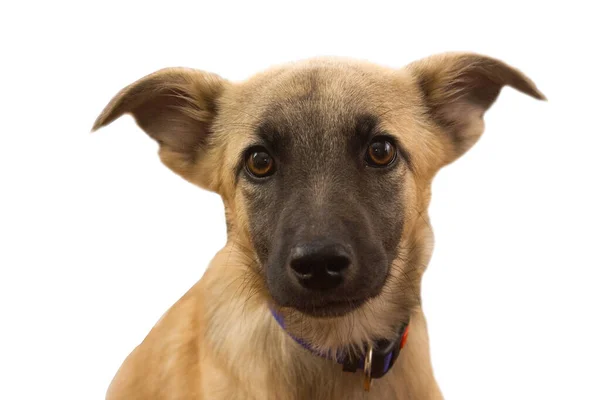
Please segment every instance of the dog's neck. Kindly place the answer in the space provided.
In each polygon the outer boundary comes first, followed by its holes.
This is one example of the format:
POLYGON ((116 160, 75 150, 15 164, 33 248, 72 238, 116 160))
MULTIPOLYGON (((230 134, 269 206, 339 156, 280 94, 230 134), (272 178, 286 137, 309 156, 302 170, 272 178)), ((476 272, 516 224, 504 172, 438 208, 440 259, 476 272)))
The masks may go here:
MULTIPOLYGON (((364 394, 364 376, 362 372, 352 373, 343 372, 340 365, 327 359, 316 356, 301 346, 281 328, 272 315, 266 297, 252 288, 247 273, 247 257, 238 250, 228 244, 215 258, 201 282, 205 293, 207 353, 215 364, 222 365, 229 378, 215 381, 235 383, 248 382, 253 386, 246 388, 249 398, 271 399, 274 393, 264 394, 260 388, 280 388, 279 393, 289 393, 289 399, 308 398, 316 399, 335 398, 362 398, 364 394), (291 393, 289 388, 295 388, 296 393, 291 393)), ((417 310, 411 317, 411 337, 396 364, 386 376, 373 382, 372 395, 377 398, 376 394, 384 389, 399 393, 415 385, 420 386, 422 381, 432 375, 430 366, 425 325, 421 312, 417 310), (412 368, 418 367, 419 378, 414 382, 412 368)), ((213 389, 227 392, 228 388, 224 386, 213 389)), ((283 395, 274 397, 283 400, 283 395)))
POLYGON ((302 338, 296 337, 286 330, 284 317, 277 312, 275 308, 270 308, 272 315, 282 329, 286 331, 292 338, 297 343, 315 356, 324 358, 342 365, 344 371, 353 373, 359 370, 363 370, 366 378, 365 383, 368 388, 371 379, 379 379, 386 375, 394 365, 398 357, 408 338, 409 327, 408 323, 403 323, 397 330, 397 335, 391 339, 382 339, 377 341, 373 344, 365 344, 359 356, 352 353, 326 353, 314 348, 302 338))

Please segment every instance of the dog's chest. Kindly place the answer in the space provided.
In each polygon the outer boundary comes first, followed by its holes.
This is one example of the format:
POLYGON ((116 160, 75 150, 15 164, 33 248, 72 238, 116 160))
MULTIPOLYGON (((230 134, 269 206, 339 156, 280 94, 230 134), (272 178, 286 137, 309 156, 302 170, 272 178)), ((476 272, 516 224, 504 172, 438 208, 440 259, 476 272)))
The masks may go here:
MULTIPOLYGON (((204 394, 206 399, 289 400, 330 400, 334 399, 353 400, 380 399, 401 400, 410 398, 402 386, 400 376, 394 376, 393 372, 381 379, 373 381, 370 392, 365 392, 363 387, 364 377, 361 373, 350 374, 342 371, 340 366, 325 360, 315 359, 304 359, 291 364, 276 366, 272 364, 266 368, 262 365, 252 370, 239 371, 240 375, 236 377, 217 371, 204 375, 212 381, 203 379, 204 394)), ((303 356, 313 358, 312 353, 303 356)))

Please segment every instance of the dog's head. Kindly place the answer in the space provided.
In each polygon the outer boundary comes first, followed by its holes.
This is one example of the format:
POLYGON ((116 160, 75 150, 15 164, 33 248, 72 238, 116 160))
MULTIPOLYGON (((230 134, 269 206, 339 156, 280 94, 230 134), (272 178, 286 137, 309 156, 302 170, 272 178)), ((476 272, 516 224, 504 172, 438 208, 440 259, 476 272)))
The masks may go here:
POLYGON ((537 99, 544 99, 533 83, 519 71, 495 59, 473 54, 447 54, 431 57, 398 70, 345 59, 317 59, 276 67, 241 83, 232 83, 212 74, 190 69, 167 69, 156 72, 126 87, 111 101, 95 123, 95 129, 109 123, 125 113, 131 113, 142 128, 159 143, 162 162, 185 179, 222 195, 226 209, 229 240, 248 256, 248 271, 256 277, 255 288, 285 317, 287 326, 308 341, 327 348, 388 336, 419 302, 420 279, 431 254, 431 234, 427 214, 431 181, 437 171, 467 151, 483 133, 483 115, 506 84, 537 99), (340 337, 340 324, 347 324, 346 337, 340 337))

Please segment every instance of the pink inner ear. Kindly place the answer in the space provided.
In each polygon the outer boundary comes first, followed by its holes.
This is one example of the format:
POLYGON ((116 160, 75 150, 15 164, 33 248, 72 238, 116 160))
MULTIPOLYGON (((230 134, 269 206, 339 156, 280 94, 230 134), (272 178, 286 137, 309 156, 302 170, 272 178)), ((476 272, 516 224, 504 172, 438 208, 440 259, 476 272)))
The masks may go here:
POLYGON ((210 121, 202 121, 193 118, 185 112, 186 108, 190 108, 194 106, 175 94, 165 93, 152 98, 141 104, 131 111, 139 126, 147 132, 149 136, 158 141, 161 146, 165 146, 174 151, 193 155, 203 140, 205 135, 208 131, 207 126, 210 121))
POLYGON ((107 105, 95 122, 93 130, 109 124, 124 114, 128 113, 132 114, 137 123, 147 134, 158 142, 160 146, 159 155, 164 164, 176 173, 195 184, 213 190, 212 168, 203 167, 201 161, 201 148, 217 112, 216 103, 228 84, 227 81, 214 74, 186 68, 166 68, 142 78, 121 90, 107 105))
POLYGON ((484 128, 484 122, 483 118, 486 108, 478 104, 469 101, 465 99, 459 99, 441 106, 437 109, 437 114, 445 123, 448 136, 452 143, 455 149, 459 154, 466 151, 475 144, 483 132, 484 128))
POLYGON ((473 146, 483 132, 484 128, 483 114, 495 102, 503 86, 509 86, 538 99, 545 99, 530 79, 518 70, 498 60, 472 53, 458 53, 456 54, 441 54, 413 63, 410 67, 417 79, 423 94, 425 104, 428 108, 432 119, 439 127, 443 143, 452 145, 447 150, 446 162, 451 162, 473 146))
POLYGON ((149 75, 133 83, 120 91, 105 108, 94 124, 94 130, 110 123, 125 113, 131 113, 140 127, 163 147, 168 147, 170 151, 178 152, 194 156, 199 146, 203 142, 216 113, 215 102, 225 89, 226 81, 215 75, 201 71, 183 68, 167 68, 149 75))

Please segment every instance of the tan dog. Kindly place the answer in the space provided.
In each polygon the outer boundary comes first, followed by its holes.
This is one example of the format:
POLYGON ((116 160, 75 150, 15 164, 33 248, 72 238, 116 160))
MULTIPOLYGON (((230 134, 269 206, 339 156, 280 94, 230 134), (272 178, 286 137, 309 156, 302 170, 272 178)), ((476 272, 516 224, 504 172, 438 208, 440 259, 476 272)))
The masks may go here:
POLYGON ((505 84, 540 100, 545 98, 525 75, 500 61, 474 54, 443 54, 420 61, 399 70, 343 59, 315 59, 273 68, 242 83, 231 83, 213 74, 183 68, 160 70, 124 88, 108 105, 94 124, 95 130, 130 112, 141 128, 160 144, 160 157, 166 166, 192 183, 222 195, 228 227, 228 244, 217 254, 201 280, 169 310, 123 364, 108 390, 108 399, 442 399, 430 363, 426 325, 420 306, 420 281, 431 255, 432 237, 427 214, 432 180, 437 171, 467 151, 483 133, 483 116, 505 84), (368 393, 369 375, 374 379, 368 393))

